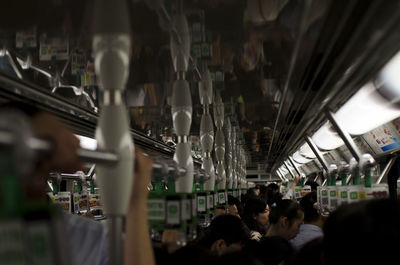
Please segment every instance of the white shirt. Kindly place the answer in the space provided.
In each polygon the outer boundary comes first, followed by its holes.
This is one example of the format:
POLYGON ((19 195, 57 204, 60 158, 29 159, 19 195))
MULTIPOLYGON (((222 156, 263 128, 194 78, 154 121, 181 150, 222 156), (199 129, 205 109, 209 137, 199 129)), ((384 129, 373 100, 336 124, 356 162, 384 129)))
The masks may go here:
POLYGON ((98 222, 81 216, 70 214, 65 214, 64 219, 66 236, 68 237, 68 242, 70 253, 70 259, 73 265, 104 265, 108 264, 108 241, 107 230, 104 224, 98 222))
POLYGON ((323 236, 323 232, 321 228, 318 226, 310 224, 303 224, 300 226, 299 233, 296 235, 297 236, 289 241, 296 250, 300 249, 303 245, 312 240, 316 238, 321 237, 323 236))
POLYGON ((289 200, 293 199, 293 190, 290 188, 289 188, 285 195, 284 195, 282 199, 289 199, 289 200))

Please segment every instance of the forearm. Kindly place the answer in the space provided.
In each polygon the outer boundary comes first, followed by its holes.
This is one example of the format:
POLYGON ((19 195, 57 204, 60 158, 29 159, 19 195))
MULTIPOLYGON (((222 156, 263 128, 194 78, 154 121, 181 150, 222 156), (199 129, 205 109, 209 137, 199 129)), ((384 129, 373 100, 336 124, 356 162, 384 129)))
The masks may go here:
POLYGON ((126 230, 125 253, 125 265, 155 265, 155 260, 150 238, 147 215, 147 199, 142 199, 134 202, 131 206, 126 217, 126 230))
POLYGON ((294 182, 293 181, 290 187, 284 196, 283 199, 293 199, 294 190, 296 186, 296 183, 294 182))

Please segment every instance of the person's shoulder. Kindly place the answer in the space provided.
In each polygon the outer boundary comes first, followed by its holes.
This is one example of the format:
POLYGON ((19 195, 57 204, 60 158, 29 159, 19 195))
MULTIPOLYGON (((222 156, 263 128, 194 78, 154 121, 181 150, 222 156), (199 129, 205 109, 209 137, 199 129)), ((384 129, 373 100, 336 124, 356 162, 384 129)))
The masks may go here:
POLYGON ((321 234, 322 236, 323 232, 322 228, 316 225, 312 224, 302 224, 300 227, 300 232, 298 233, 306 233, 321 234))
POLYGON ((107 264, 108 260, 108 250, 107 230, 105 225, 99 222, 86 217, 72 214, 63 214, 65 229, 68 237, 69 247, 73 263, 71 264, 81 264, 92 265, 107 264))
POLYGON ((65 214, 64 217, 65 224, 66 224, 68 228, 71 228, 79 230, 80 228, 83 229, 87 229, 99 231, 105 229, 105 226, 99 222, 86 217, 81 216, 73 214, 65 214))

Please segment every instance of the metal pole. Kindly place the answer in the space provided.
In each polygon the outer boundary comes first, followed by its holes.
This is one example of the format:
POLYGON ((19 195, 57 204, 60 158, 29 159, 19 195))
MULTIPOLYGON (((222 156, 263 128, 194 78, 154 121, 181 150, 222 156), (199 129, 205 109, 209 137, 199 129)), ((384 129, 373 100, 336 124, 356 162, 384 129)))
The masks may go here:
MULTIPOLYGON (((118 155, 108 152, 99 150, 77 149, 77 155, 79 159, 85 162, 91 163, 112 164, 118 162, 118 155)), ((26 145, 27 147, 36 152, 43 153, 49 153, 53 148, 53 144, 49 141, 34 137, 27 138, 26 145)), ((0 131, 0 146, 9 147, 16 145, 20 141, 24 139, 18 139, 13 133, 4 131, 0 131)))
POLYGON ((328 110, 325 113, 328 119, 336 131, 342 139, 349 150, 358 162, 360 162, 362 154, 361 153, 352 138, 348 132, 343 129, 343 128, 338 122, 335 115, 332 111, 328 110))
POLYGON ((316 156, 318 160, 326 171, 328 172, 329 168, 328 169, 328 164, 325 160, 322 153, 319 150, 317 146, 316 146, 311 138, 311 137, 308 136, 304 138, 316 156))
POLYGON ((279 167, 278 171, 282 176, 285 181, 289 181, 288 180, 285 176, 286 175, 282 173, 280 168, 279 167))
POLYGON ((288 93, 293 74, 295 70, 295 67, 298 54, 299 54, 302 42, 302 39, 306 33, 307 29, 307 23, 311 7, 312 1, 305 1, 301 19, 301 22, 299 26, 299 34, 296 40, 295 46, 293 51, 291 57, 288 75, 283 88, 282 98, 281 98, 276 118, 268 151, 266 161, 268 162, 275 138, 276 133, 283 109, 284 104, 288 93))
MULTIPOLYGON (((78 159, 84 162, 89 163, 107 165, 113 165, 119 161, 119 155, 110 152, 99 150, 92 150, 80 148, 77 152, 78 159)), ((38 138, 34 137, 30 137, 26 142, 27 147, 36 152, 41 153, 49 153, 53 150, 53 145, 51 141, 38 138)), ((0 147, 4 147, 8 148, 14 146, 19 140, 13 133, 5 131, 0 131, 0 147)), ((175 171, 176 176, 181 176, 186 174, 186 169, 181 167, 168 166, 168 171, 175 171)), ((157 161, 157 160, 153 162, 153 168, 158 169, 163 168, 162 161, 157 161)), ((65 175, 65 177, 74 177, 69 175, 65 175)))
MULTIPOLYGON (((284 181, 283 177, 281 176, 280 171, 277 170, 276 173, 281 180, 282 181, 284 181)), ((270 179, 271 181, 271 178, 270 179)))
POLYGON ((290 163, 291 163, 295 170, 298 175, 300 176, 301 174, 300 170, 298 169, 293 160, 291 156, 288 156, 288 159, 290 163))
POLYGON ((108 216, 109 222, 108 220, 109 236, 109 243, 110 241, 109 247, 110 261, 113 261, 112 265, 113 264, 123 264, 123 244, 122 240, 123 222, 123 217, 121 216, 108 216))
POLYGON ((292 177, 293 178, 295 178, 295 176, 290 169, 285 160, 284 162, 283 162, 285 166, 288 170, 290 174, 292 177))
POLYGON ((397 155, 395 155, 391 157, 389 161, 386 165, 384 169, 381 173, 379 177, 376 182, 376 184, 380 184, 380 182, 381 182, 383 178, 387 177, 388 174, 390 170, 396 161, 397 157, 397 155))
POLYGON ((316 182, 317 181, 319 177, 318 172, 317 173, 317 174, 313 181, 316 182))
POLYGON ((280 171, 278 170, 276 170, 276 172, 279 178, 283 181, 284 181, 284 180, 280 171))
POLYGON ((325 179, 321 185, 322 186, 326 186, 327 180, 327 178, 325 178, 325 179))

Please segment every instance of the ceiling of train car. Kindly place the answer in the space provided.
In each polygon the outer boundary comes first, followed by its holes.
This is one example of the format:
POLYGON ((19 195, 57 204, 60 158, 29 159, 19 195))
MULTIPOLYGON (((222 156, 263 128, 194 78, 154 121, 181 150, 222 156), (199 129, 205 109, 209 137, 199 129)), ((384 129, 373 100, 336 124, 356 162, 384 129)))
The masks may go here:
MULTIPOLYGON (((307 122, 311 121, 325 101, 335 98, 334 103, 338 104, 350 96, 361 82, 375 71, 400 47, 398 33, 387 37, 386 32, 394 32, 393 25, 399 18, 398 1, 332 0, 270 0, 266 1, 238 0, 184 0, 183 6, 191 25, 199 21, 204 28, 204 42, 212 46, 212 57, 197 60, 199 68, 206 64, 212 69, 222 69, 224 76, 223 85, 214 83, 215 88, 219 90, 230 114, 239 125, 243 135, 242 140, 253 168, 259 165, 269 171, 275 162, 301 142, 299 138, 310 128, 307 122), (379 55, 367 54, 383 39, 385 45, 379 55), (334 85, 342 79, 343 85, 333 90, 334 85), (365 63, 368 55, 369 62, 365 63)), ((172 120, 170 112, 171 91, 174 75, 169 48, 169 35, 162 20, 147 5, 150 0, 129 0, 133 44, 131 67, 126 96, 131 112, 133 128, 159 139, 172 135, 172 120)), ((0 40, 7 47, 16 47, 16 31, 30 29, 34 24, 39 44, 54 37, 67 39, 70 51, 78 54, 84 69, 92 68, 91 59, 92 20, 94 0, 83 1, 73 0, 42 0, 38 1, 9 1, 0 19, 1 30, 0 40)), ((191 84, 193 108, 193 119, 191 135, 198 135, 202 110, 194 75, 189 74, 191 84)), ((21 47, 16 50, 23 54, 30 53, 34 62, 46 68, 63 69, 66 60, 48 61, 40 60, 39 45, 35 48, 21 47)), ((28 78, 41 85, 50 88, 48 81, 34 73, 27 72, 28 78)), ((69 67, 63 78, 71 84, 82 82, 69 67)), ((173 14, 178 1, 165 0, 165 8, 173 14)), ((59 91, 61 95, 68 97, 67 92, 59 91)))

